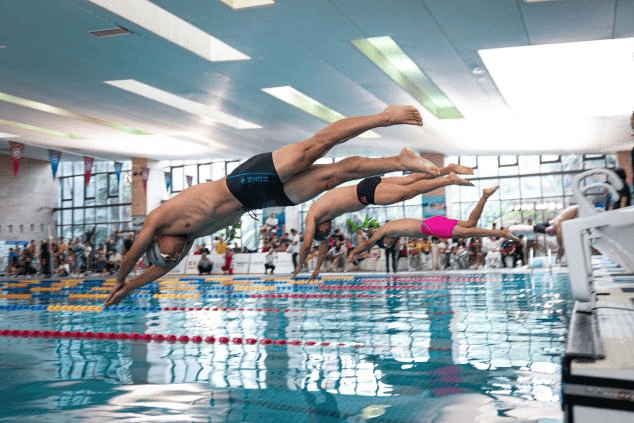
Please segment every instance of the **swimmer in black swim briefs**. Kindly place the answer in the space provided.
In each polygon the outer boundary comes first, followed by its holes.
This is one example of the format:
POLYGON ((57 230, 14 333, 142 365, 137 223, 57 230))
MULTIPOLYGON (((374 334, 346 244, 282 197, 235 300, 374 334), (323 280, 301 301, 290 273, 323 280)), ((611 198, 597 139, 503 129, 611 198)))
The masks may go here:
POLYGON ((435 176, 439 169, 412 151, 404 148, 398 156, 378 158, 349 157, 333 164, 315 165, 315 161, 323 156, 333 147, 374 128, 402 124, 422 126, 422 119, 417 109, 409 106, 390 106, 381 113, 374 115, 345 118, 331 124, 306 140, 285 146, 271 153, 255 156, 240 166, 226 178, 194 186, 183 191, 150 213, 127 254, 123 256, 114 288, 106 301, 106 305, 116 304, 134 289, 166 274, 173 265, 184 258, 186 247, 198 237, 211 234, 234 223, 245 211, 272 205, 300 204, 344 182, 393 171, 405 171, 420 172, 435 176), (148 256, 156 258, 144 272, 127 282, 126 277, 153 242, 159 247, 148 256))
MULTIPOLYGON (((473 174, 473 169, 453 164, 440 169, 439 173, 447 176, 437 177, 432 179, 427 175, 415 173, 402 177, 370 177, 361 181, 355 186, 340 187, 323 194, 311 207, 307 213, 304 234, 304 240, 301 247, 299 261, 291 277, 295 277, 301 270, 311 248, 313 240, 320 241, 327 238, 332 228, 332 220, 342 214, 361 210, 370 204, 385 205, 392 204, 413 198, 417 195, 452 184, 461 185, 473 185, 468 181, 461 178, 455 173, 468 174, 473 174)), ((319 275, 320 268, 327 249, 327 242, 320 242, 317 264, 311 276, 312 280, 319 275)))

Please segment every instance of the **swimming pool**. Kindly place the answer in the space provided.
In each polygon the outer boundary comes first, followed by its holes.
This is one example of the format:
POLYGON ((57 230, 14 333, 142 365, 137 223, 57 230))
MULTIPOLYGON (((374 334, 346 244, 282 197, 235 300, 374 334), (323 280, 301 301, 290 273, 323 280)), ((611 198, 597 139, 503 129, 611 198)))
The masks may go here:
POLYGON ((389 276, 343 274, 325 276, 319 283, 290 282, 285 278, 165 278, 138 291, 118 307, 100 308, 112 279, 3 280, 0 304, 0 421, 89 421, 314 422, 560 422, 560 363, 572 304, 569 299, 567 272, 508 273, 453 272, 389 276))

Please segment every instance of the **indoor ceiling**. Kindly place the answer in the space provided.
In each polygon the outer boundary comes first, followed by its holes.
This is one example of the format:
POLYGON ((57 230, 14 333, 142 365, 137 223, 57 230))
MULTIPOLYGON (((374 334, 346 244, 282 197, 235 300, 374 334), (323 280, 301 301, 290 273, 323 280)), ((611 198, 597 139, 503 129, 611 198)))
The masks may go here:
POLYGON ((220 0, 0 0, 0 149, 7 155, 9 139, 26 144, 25 155, 45 160, 48 147, 76 157, 87 155, 98 158, 203 159, 243 158, 307 138, 328 123, 271 95, 273 88, 289 86, 321 104, 312 110, 325 106, 344 116, 378 113, 390 104, 411 104, 422 110, 424 128, 405 126, 376 129, 374 138, 358 138, 336 147, 330 156, 393 154, 406 145, 418 151, 448 154, 490 154, 604 152, 632 148, 630 118, 634 105, 634 59, 634 0, 564 0, 543 2, 523 0, 276 0, 274 4, 235 10, 220 0), (389 41, 401 55, 379 67, 360 46, 371 46, 373 40, 389 41), (223 56, 222 49, 209 43, 209 34, 237 50, 233 56, 223 56), (115 28, 124 34, 98 37, 90 32, 115 28), (430 113, 428 101, 435 101, 440 109, 430 113), (452 113, 437 112, 446 105, 452 113))

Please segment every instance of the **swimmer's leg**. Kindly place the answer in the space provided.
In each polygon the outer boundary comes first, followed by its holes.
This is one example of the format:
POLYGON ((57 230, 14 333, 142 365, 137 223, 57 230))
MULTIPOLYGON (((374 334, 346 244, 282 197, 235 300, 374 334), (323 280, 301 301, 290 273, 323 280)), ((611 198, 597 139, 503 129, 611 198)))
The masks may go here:
MULTIPOLYGON (((481 198, 472 211, 467 221, 463 221, 459 220, 457 225, 466 228, 471 228, 476 227, 479 220, 483 211, 484 206, 489 197, 494 194, 498 187, 499 186, 495 186, 483 190, 483 194, 481 198)), ((498 236, 503 236, 502 234, 498 236)))
POLYGON ((411 155, 416 153, 404 148, 399 155, 381 158, 367 158, 356 156, 346 158, 336 163, 324 165, 313 165, 304 171, 289 179, 284 185, 284 191, 289 199, 296 204, 304 202, 345 182, 394 171, 399 171, 415 170, 411 167, 418 165, 411 155))
POLYGON ((280 179, 285 182, 295 175, 305 170, 337 144, 344 142, 374 128, 402 124, 422 126, 422 119, 418 110, 410 106, 390 106, 381 113, 375 115, 350 117, 335 122, 318 132, 309 139, 293 144, 285 146, 273 152, 273 160, 280 179))
POLYGON ((435 179, 420 179, 409 182, 419 174, 414 174, 403 177, 399 177, 383 178, 376 189, 374 199, 376 205, 387 205, 392 204, 410 199, 420 194, 432 191, 436 189, 450 185, 463 185, 468 186, 473 185, 468 181, 464 180, 451 172, 448 176, 433 178, 435 179))

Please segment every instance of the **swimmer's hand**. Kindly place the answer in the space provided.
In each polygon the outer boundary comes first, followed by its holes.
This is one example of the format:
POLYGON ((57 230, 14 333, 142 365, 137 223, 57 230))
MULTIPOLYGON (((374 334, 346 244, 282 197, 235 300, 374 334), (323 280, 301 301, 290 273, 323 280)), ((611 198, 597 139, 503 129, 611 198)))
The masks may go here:
POLYGON ((117 281, 105 303, 105 306, 109 306, 118 304, 125 296, 127 296, 130 290, 127 284, 123 281, 117 281))
POLYGON ((301 268, 299 265, 293 272, 290 276, 290 279, 296 279, 296 277, 301 270, 301 268))
POLYGON ((317 276, 320 274, 319 270, 314 270, 309 279, 309 282, 312 281, 316 280, 317 276))

